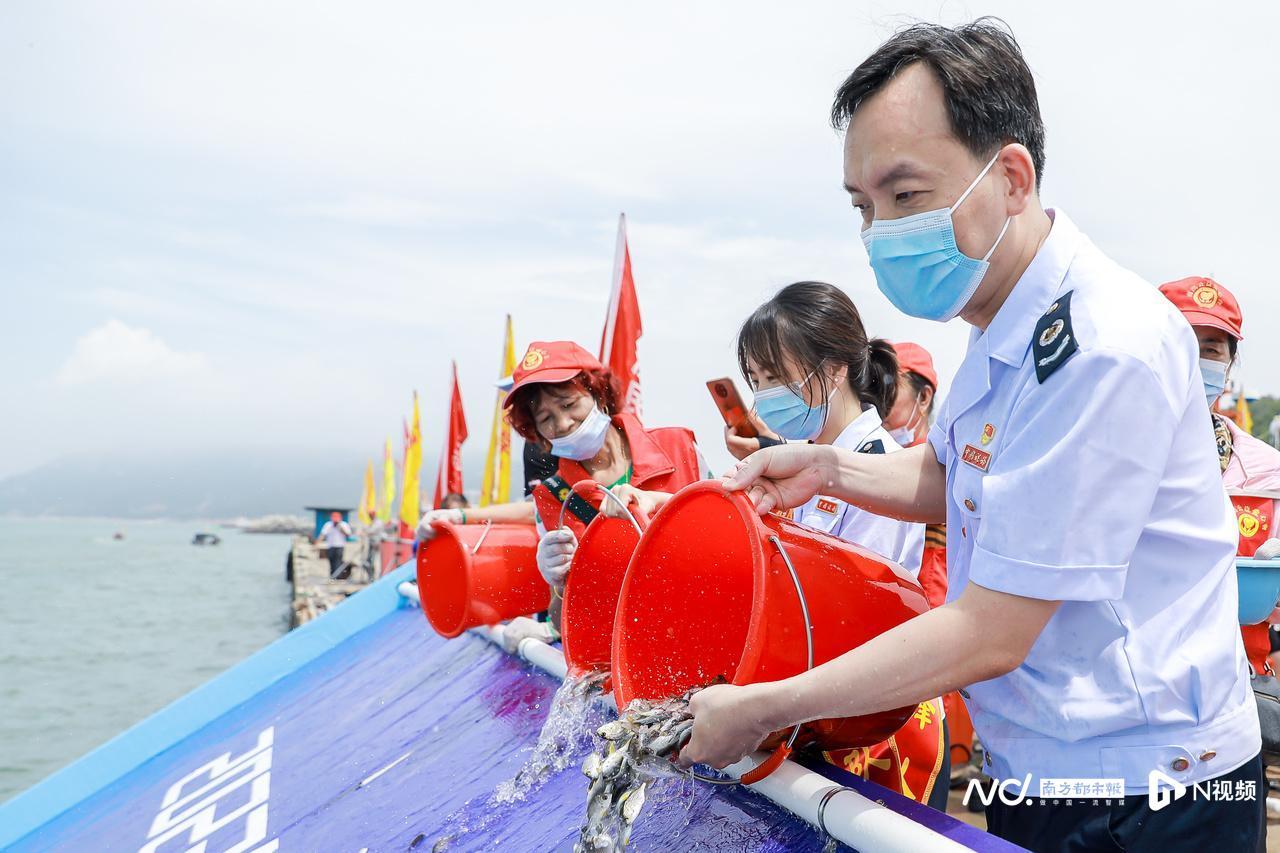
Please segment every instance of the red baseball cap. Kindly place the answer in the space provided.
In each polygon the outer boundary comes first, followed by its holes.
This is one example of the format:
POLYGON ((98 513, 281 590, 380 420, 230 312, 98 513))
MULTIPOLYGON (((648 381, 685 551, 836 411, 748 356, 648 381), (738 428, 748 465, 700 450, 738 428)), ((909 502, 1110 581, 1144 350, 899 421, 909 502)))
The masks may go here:
POLYGON ((505 406, 511 405, 515 392, 524 386, 537 383, 560 383, 571 379, 586 370, 603 368, 599 360, 582 347, 572 341, 558 341, 548 342, 536 341, 531 344, 512 375, 513 383, 508 391, 505 406))
POLYGON ((936 391, 938 386, 938 380, 931 356, 926 349, 915 343, 909 342, 900 342, 891 344, 897 353, 900 372, 913 372, 925 379, 936 391))
POLYGON ((1192 326, 1206 326, 1222 330, 1238 341, 1242 340, 1242 313, 1237 300, 1229 290, 1208 277, 1190 277, 1161 285, 1159 289, 1184 315, 1192 326))

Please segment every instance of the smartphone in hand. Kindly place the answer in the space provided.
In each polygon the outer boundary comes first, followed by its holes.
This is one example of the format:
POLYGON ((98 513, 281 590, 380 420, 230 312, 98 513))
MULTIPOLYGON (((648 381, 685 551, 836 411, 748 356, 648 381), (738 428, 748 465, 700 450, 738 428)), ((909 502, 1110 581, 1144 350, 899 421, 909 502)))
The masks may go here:
POLYGON ((719 379, 711 380, 706 383, 710 393, 726 424, 735 428, 738 435, 748 438, 756 437, 758 433, 748 418, 748 411, 732 379, 725 377, 719 379))

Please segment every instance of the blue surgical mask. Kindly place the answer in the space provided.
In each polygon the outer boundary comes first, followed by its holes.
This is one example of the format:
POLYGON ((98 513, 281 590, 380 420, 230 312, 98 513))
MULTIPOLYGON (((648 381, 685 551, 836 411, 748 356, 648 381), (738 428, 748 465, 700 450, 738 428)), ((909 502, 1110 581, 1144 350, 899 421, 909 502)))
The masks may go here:
POLYGON ((957 316, 974 294, 988 269, 988 262, 1007 230, 1012 217, 1007 218, 995 242, 981 260, 971 258, 961 252, 957 245, 952 216, 996 162, 998 152, 952 206, 893 220, 874 220, 861 235, 880 290, 902 312, 911 316, 938 321, 947 321, 957 316))
MULTIPOLYGON (((787 440, 800 441, 812 440, 821 432, 827 417, 827 403, 814 407, 809 406, 797 390, 785 384, 755 391, 755 412, 773 432, 787 440)), ((804 385, 815 374, 811 373, 799 384, 804 385)))
POLYGON ((590 413, 574 431, 563 437, 550 439, 551 453, 557 457, 580 461, 592 458, 603 448, 608 430, 611 425, 611 418, 597 407, 593 407, 590 413))
POLYGON ((1228 370, 1228 364, 1220 361, 1201 358, 1199 362, 1201 375, 1208 404, 1211 408, 1225 390, 1228 370))

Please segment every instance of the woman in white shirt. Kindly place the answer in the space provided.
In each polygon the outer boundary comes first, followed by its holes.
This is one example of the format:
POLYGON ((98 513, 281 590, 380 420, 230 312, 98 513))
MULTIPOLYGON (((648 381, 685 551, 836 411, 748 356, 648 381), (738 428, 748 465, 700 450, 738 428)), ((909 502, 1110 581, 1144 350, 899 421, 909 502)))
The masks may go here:
MULTIPOLYGON (((785 287, 748 317, 739 332, 737 349, 740 368, 755 393, 755 413, 769 429, 786 441, 811 441, 866 453, 893 453, 902 450, 881 423, 894 405, 898 387, 898 361, 893 345, 882 339, 869 340, 856 307, 842 290, 821 282, 799 282, 785 287)), ((901 794, 945 811, 949 777, 947 737, 940 699, 921 704, 901 730, 881 744, 825 754, 828 761, 901 794)), ((895 561, 916 576, 920 572, 926 526, 877 515, 821 493, 793 513, 798 522, 859 545, 895 561)))
MULTIPOLYGON (((818 282, 799 282, 785 287, 750 316, 739 331, 737 351, 740 368, 755 393, 755 412, 770 430, 788 441, 811 441, 868 453, 893 453, 901 449, 881 423, 895 401, 898 379, 897 357, 891 344, 883 339, 869 340, 856 307, 845 293, 832 285, 818 282)), ((895 561, 915 575, 919 572, 924 544, 924 525, 878 516, 834 498, 819 495, 794 512, 799 522, 855 543, 895 561)))

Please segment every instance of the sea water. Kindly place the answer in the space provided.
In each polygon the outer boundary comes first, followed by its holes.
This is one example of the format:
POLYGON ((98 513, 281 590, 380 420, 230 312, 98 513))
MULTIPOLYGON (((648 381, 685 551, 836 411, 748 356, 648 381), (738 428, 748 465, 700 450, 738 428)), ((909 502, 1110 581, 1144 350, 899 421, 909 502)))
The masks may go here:
POLYGON ((0 801, 4 801, 278 638, 288 629, 289 589, 284 573, 289 536, 248 534, 218 528, 208 522, 89 519, 23 519, 0 517, 0 801), (197 531, 215 532, 222 540, 219 546, 194 546, 189 543, 197 531))

